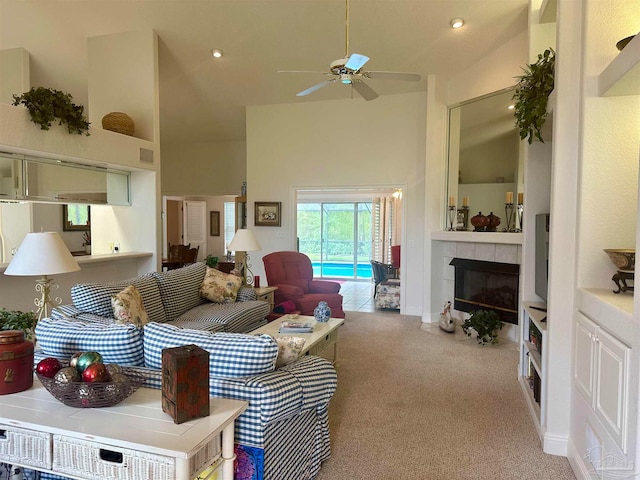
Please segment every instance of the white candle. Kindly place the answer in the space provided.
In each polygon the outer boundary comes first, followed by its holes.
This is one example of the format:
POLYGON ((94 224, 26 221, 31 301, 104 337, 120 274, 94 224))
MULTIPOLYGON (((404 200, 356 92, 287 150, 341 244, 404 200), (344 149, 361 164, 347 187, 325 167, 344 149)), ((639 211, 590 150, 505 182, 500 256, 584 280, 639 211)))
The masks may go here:
POLYGON ((450 196, 449 199, 449 206, 455 206, 455 198, 454 196, 450 196))
POLYGON ((469 197, 465 196, 464 198, 463 196, 463 205, 464 207, 468 207, 468 203, 469 197))
POLYGON ((513 202, 513 192, 506 192, 506 203, 512 204, 513 202))
POLYGON ((522 205, 523 203, 523 192, 518 192, 518 204, 522 205))

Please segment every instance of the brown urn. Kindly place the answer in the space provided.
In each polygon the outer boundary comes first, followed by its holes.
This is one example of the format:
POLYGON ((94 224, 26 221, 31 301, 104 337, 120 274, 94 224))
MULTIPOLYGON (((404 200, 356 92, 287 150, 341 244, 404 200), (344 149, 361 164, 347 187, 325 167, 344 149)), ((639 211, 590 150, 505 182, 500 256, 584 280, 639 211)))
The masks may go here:
POLYGON ((471 223, 474 227, 474 231, 479 232, 484 232, 489 223, 489 220, 487 216, 483 215, 481 211, 479 213, 470 219, 471 223))
POLYGON ((486 231, 491 232, 495 232, 498 226, 500 225, 501 221, 500 217, 497 216, 492 213, 494 212, 490 212, 490 213, 487 217, 488 223, 486 229, 486 231))

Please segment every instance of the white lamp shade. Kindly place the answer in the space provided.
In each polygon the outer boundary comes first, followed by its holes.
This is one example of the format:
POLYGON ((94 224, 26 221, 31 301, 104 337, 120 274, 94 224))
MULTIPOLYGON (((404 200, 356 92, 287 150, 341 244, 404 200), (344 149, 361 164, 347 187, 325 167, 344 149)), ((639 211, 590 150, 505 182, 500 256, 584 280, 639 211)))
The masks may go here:
POLYGON ((39 232, 37 233, 28 233, 19 247, 16 253, 4 272, 6 275, 23 276, 51 275, 76 271, 81 269, 60 237, 57 232, 39 232))
POLYGON ((228 250, 235 251, 242 251, 246 252, 253 251, 258 251, 262 249, 260 245, 251 231, 247 229, 238 229, 228 247, 228 250))

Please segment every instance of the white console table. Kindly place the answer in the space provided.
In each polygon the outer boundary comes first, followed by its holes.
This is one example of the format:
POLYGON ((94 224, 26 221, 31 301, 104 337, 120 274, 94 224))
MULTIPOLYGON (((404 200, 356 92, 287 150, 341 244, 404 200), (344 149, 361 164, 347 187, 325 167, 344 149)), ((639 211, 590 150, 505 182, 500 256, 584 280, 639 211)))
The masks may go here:
POLYGON ((192 480, 196 475, 214 464, 221 469, 223 480, 233 480, 234 446, 234 421, 247 407, 247 402, 212 397, 210 403, 210 415, 176 425, 170 416, 161 410, 161 390, 142 388, 118 405, 102 408, 70 408, 56 400, 35 378, 32 389, 13 394, 0 396, 0 459, 7 463, 79 479, 105 478, 107 471, 113 478, 128 479, 140 478, 140 472, 145 471, 145 478, 176 480, 192 480))

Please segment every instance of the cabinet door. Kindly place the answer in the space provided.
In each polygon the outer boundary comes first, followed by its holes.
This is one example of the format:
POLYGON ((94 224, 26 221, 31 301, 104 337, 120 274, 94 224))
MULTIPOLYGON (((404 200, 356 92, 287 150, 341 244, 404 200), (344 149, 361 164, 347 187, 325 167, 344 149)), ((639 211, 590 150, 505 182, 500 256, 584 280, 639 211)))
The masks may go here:
POLYGON ((596 415, 602 422, 625 454, 626 452, 626 435, 628 383, 628 365, 630 353, 630 348, 599 327, 597 334, 597 356, 596 369, 595 408, 596 415))
POLYGON ((596 329, 598 328, 596 324, 587 319, 584 315, 577 313, 577 319, 575 333, 574 368, 574 378, 576 386, 591 406, 593 403, 593 390, 595 378, 596 329))

